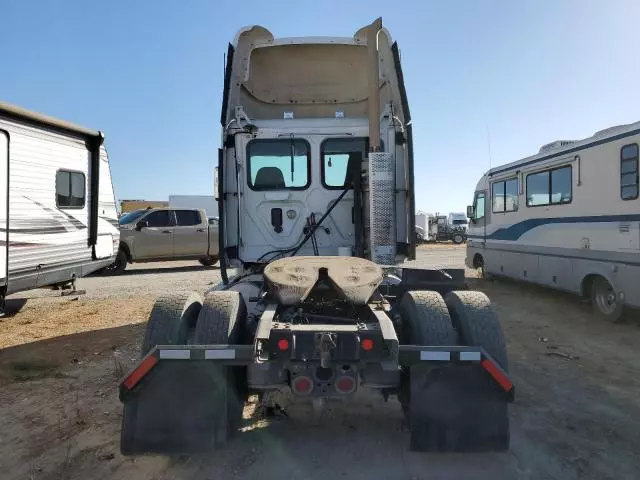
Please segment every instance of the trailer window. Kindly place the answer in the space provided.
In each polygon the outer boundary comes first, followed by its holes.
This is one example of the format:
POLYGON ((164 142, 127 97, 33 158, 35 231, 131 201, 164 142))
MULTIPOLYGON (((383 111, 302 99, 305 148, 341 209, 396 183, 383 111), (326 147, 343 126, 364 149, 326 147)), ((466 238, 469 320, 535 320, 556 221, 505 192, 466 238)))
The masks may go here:
POLYGON ((565 204, 572 202, 572 166, 569 165, 527 175, 526 179, 527 193, 527 207, 550 205, 565 204))
POLYGON ((638 144, 630 144, 621 148, 621 198, 624 200, 633 200, 638 198, 639 194, 639 151, 638 144))
POLYGON ((501 213, 517 211, 518 207, 518 182, 517 178, 513 178, 504 181, 496 182, 492 185, 492 209, 494 213, 501 213))
POLYGON ((308 142, 298 139, 288 139, 262 139, 250 141, 247 147, 248 175, 248 185, 252 190, 265 191, 263 190, 306 189, 310 184, 310 148, 308 142))
POLYGON ((64 170, 59 170, 56 174, 56 203, 58 208, 73 209, 80 209, 85 207, 85 177, 84 173, 64 170))

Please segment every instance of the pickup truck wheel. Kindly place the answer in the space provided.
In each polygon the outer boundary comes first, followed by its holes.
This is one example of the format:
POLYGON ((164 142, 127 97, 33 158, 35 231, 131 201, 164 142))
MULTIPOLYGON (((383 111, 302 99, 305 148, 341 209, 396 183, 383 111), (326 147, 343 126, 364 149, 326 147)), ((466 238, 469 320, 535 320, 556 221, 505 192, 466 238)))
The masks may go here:
POLYGON ((128 261, 127 256, 124 250, 120 248, 117 253, 116 258, 112 266, 112 271, 118 273, 125 271, 128 261))
POLYGON ((195 326, 202 306, 202 300, 200 295, 193 293, 185 293, 163 296, 157 299, 150 314, 141 348, 141 356, 143 357, 157 345, 185 345, 195 326))
POLYGON ((218 262, 219 258, 218 256, 208 256, 200 259, 199 260, 200 263, 204 266, 212 266, 216 264, 218 262))
MULTIPOLYGON (((246 306, 242 297, 237 291, 215 291, 206 295, 199 314, 194 334, 194 343, 198 345, 234 345, 246 343, 246 306)), ((217 427, 218 433, 217 437, 221 443, 234 433, 240 424, 244 407, 248 394, 246 379, 246 367, 232 367, 221 365, 215 365, 215 375, 216 383, 223 382, 226 389, 226 414, 220 417, 217 427)), ((224 408, 220 408, 220 413, 225 412, 224 408)))

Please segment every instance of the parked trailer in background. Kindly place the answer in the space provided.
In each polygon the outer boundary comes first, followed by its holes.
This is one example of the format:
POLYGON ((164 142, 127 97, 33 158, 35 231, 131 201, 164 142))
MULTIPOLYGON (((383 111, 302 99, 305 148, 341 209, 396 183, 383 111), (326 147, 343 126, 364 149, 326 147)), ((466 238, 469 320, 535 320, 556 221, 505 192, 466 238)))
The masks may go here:
POLYGON ((0 231, 4 232, 4 237, 0 243, 0 302, 3 306, 5 296, 14 292, 51 285, 64 285, 112 263, 119 243, 118 220, 108 158, 101 133, 48 117, 0 102, 0 231))
POLYGON ((640 210, 638 166, 640 137, 640 122, 601 130, 587 139, 576 141, 557 141, 543 146, 538 154, 488 171, 477 184, 473 204, 466 212, 471 219, 466 263, 471 268, 480 268, 487 274, 504 276, 539 284, 591 298, 594 309, 599 315, 611 320, 620 318, 624 305, 640 308, 640 210))

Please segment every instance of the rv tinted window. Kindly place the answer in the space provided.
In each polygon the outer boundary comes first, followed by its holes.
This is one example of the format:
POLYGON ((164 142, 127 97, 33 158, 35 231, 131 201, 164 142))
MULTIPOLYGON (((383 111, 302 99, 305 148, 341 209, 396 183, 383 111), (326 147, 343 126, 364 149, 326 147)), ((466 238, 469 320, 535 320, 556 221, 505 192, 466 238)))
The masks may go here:
POLYGON ((254 190, 306 189, 310 183, 310 151, 309 144, 303 140, 286 138, 274 140, 253 140, 247 145, 248 177, 249 187, 254 190))
POLYGON ((175 212, 178 226, 193 226, 201 224, 200 214, 198 211, 192 210, 176 210, 175 212))
POLYGON ((58 208, 64 208, 68 209, 79 208, 83 208, 85 204, 85 175, 80 172, 76 172, 60 170, 56 174, 56 201, 58 208))
POLYGON ((621 152, 621 198, 624 200, 633 200, 638 198, 639 194, 639 170, 638 166, 639 162, 639 151, 637 143, 622 147, 621 152))
POLYGON ((558 168, 552 169, 527 175, 526 179, 527 193, 527 206, 538 206, 571 203, 572 197, 572 166, 565 166, 558 168))
POLYGON ((171 226, 171 222, 170 215, 168 210, 159 210, 151 213, 142 219, 147 221, 149 227, 166 227, 171 226))
POLYGON ((493 206, 492 209, 494 213, 500 213, 516 211, 518 207, 518 179, 510 179, 508 180, 494 183, 492 187, 492 202, 493 206))

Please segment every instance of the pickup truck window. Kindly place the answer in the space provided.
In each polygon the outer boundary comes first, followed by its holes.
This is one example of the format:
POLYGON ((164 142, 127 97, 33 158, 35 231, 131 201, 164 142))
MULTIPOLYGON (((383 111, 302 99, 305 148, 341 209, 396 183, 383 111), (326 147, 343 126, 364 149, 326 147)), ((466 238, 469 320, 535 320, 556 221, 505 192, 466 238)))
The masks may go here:
POLYGON ((141 210, 135 210, 124 214, 120 217, 119 222, 120 225, 124 225, 127 224, 132 223, 138 219, 140 217, 147 211, 143 209, 139 209, 141 210))
POLYGON ((251 189, 259 191, 292 189, 305 190, 310 184, 310 165, 311 159, 309 143, 304 140, 287 138, 285 139, 260 139, 251 141, 247 146, 248 172, 248 184, 251 189))
POLYGON ((171 218, 168 210, 159 210, 151 213, 143 219, 148 222, 148 227, 167 227, 171 226, 171 218))
POLYGON ((203 222, 201 222, 200 212, 193 210, 176 210, 175 212, 178 226, 194 226, 199 225, 203 222))

